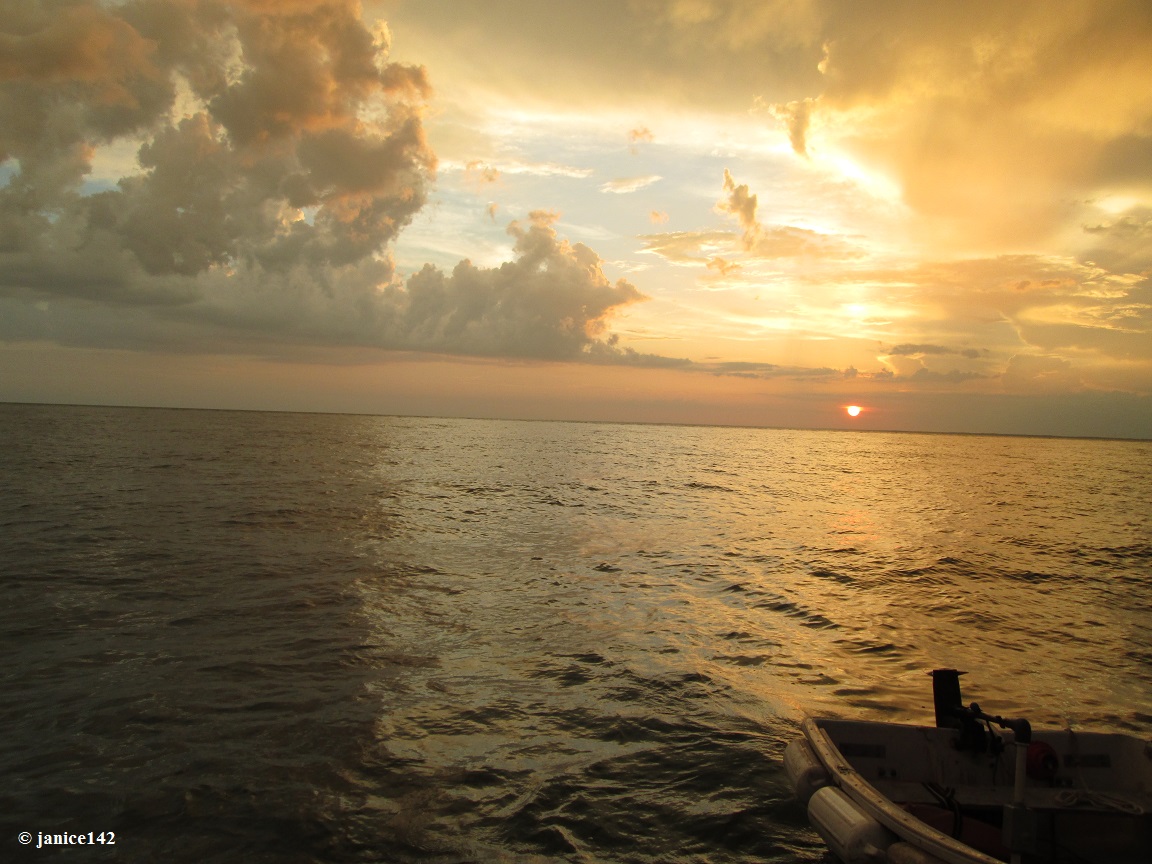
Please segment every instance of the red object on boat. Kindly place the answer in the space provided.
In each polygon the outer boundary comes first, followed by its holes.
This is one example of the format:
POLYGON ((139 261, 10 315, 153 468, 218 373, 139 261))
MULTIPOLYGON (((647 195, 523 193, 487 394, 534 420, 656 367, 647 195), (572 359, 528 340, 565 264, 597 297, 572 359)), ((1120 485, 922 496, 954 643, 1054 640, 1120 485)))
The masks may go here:
POLYGON ((1034 741, 1028 745, 1026 767, 1027 775, 1036 780, 1047 781, 1054 778, 1059 766, 1059 761, 1056 751, 1050 744, 1040 741, 1034 741))

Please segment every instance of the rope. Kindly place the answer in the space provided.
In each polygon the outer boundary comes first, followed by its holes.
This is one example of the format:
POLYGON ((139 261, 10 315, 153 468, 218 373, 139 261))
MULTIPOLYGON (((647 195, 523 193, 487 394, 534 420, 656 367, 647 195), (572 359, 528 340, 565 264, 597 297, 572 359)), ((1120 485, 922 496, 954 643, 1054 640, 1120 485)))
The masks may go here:
MULTIPOLYGON (((1099 792, 1090 789, 1086 788, 1063 790, 1056 795, 1057 802, 1063 806, 1071 807, 1083 805, 1101 807, 1129 815, 1138 816, 1144 815, 1145 811, 1143 807, 1130 799, 1119 795, 1099 792)), ((1072 752, 1079 752, 1077 733, 1069 726, 1067 730, 1072 752)), ((1078 763, 1076 775, 1082 785, 1084 779, 1078 763)))
POLYGON ((1071 807, 1086 805, 1106 808, 1129 815, 1137 816, 1144 815, 1145 811, 1143 807, 1136 802, 1122 796, 1099 792, 1087 789, 1073 789, 1060 791, 1055 797, 1060 806, 1071 807))

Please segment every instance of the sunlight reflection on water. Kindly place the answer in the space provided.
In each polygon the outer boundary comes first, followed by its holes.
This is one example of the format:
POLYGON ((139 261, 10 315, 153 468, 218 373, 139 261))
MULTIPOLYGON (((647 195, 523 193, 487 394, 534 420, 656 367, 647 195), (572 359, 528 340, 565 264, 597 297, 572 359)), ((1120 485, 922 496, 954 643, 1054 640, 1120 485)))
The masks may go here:
POLYGON ((779 755, 805 713, 931 723, 929 668, 967 668, 966 692, 994 713, 1025 714, 1038 724, 1152 733, 1149 562, 1152 558, 1152 462, 1148 443, 801 431, 1 406, 10 448, 3 463, 6 581, 11 599, 1 632, 17 706, 2 709, 11 740, 0 746, 0 767, 11 780, 5 825, 61 825, 83 813, 131 833, 143 854, 178 860, 292 860, 820 861, 824 853, 780 773, 779 755))

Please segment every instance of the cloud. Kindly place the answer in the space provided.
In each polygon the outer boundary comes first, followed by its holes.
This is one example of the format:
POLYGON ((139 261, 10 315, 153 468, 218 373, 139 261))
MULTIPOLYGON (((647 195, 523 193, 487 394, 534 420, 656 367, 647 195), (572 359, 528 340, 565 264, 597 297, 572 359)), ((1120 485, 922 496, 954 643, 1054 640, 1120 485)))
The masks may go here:
POLYGON ((936 345, 903 343, 888 349, 887 354, 891 356, 948 355, 960 355, 970 359, 975 359, 980 356, 981 352, 975 349, 954 349, 936 345))
MULTIPOLYGON (((0 188, 0 338, 108 347, 243 351, 276 344, 364 346, 449 353, 643 364, 680 363, 623 349, 605 328, 613 313, 645 298, 630 282, 607 280, 595 251, 557 236, 552 215, 539 210, 507 229, 514 239, 514 259, 492 269, 461 261, 450 274, 428 265, 402 283, 394 271, 390 245, 425 203, 438 161, 424 137, 422 118, 432 89, 424 68, 389 62, 387 27, 367 27, 354 0, 295 0, 285 3, 144 0, 112 6, 80 0, 70 4, 17 4, 0 39, 0 162, 8 159, 7 183, 0 188), (97 149, 138 141, 136 167, 84 195, 97 149)), ((591 172, 546 162, 460 165, 481 184, 496 181, 501 172, 583 177, 591 172)))
POLYGON ((461 171, 476 175, 479 168, 479 179, 497 180, 501 175, 526 175, 538 177, 565 177, 579 179, 591 176, 595 171, 590 168, 584 168, 553 162, 537 162, 512 159, 486 162, 475 160, 460 162, 445 160, 439 163, 438 169, 443 172, 461 171))
MULTIPOLYGON (((550 97, 555 103, 604 114, 605 93, 621 108, 621 116, 636 118, 659 116, 662 108, 689 106, 717 112, 744 110, 751 93, 764 93, 772 103, 787 98, 801 86, 818 84, 819 29, 825 3, 793 0, 670 3, 665 0, 632 0, 628 3, 552 4, 525 5, 521 0, 491 0, 479 7, 432 4, 389 4, 395 27, 427 44, 424 56, 433 68, 469 81, 476 89, 525 95, 524 103, 550 97), (703 13, 695 22, 683 9, 690 6, 703 13)), ((659 128, 637 120, 624 126, 639 144, 659 128)))
POLYGON ((477 160, 466 162, 465 169, 465 174, 469 181, 478 187, 488 184, 493 184, 498 182, 500 178, 500 171, 494 167, 477 160))
POLYGON ((972 380, 979 380, 994 377, 987 374, 973 371, 962 371, 954 368, 946 372, 940 372, 923 367, 918 369, 908 377, 919 382, 944 382, 956 384, 972 380))
POLYGON ((737 235, 728 231, 690 231, 688 232, 668 232, 656 234, 642 235, 638 238, 645 243, 641 251, 655 254, 674 264, 702 264, 717 253, 731 249, 737 242, 737 235))
POLYGON ((1088 2, 942 5, 912 9, 897 3, 835 5, 821 35, 827 46, 823 88, 809 95, 829 140, 861 163, 897 179, 905 200, 938 231, 935 236, 957 244, 1017 246, 1054 237, 1075 214, 1066 206, 1070 193, 1147 186, 1152 158, 1146 123, 1152 108, 1147 82, 1152 76, 1152 16, 1140 1, 1088 2))
POLYGON ((34 306, 17 298, 0 298, 0 308, 24 310, 17 317, 6 313, 0 321, 0 337, 12 340, 54 340, 73 345, 148 348, 162 343, 172 350, 243 351, 277 343, 359 346, 465 355, 655 365, 684 362, 638 354, 619 347, 606 326, 620 308, 647 299, 627 280, 608 281, 599 258, 589 247, 560 238, 552 226, 557 214, 535 211, 526 222, 512 221, 507 230, 514 239, 514 259, 494 268, 482 268, 463 260, 448 274, 429 264, 403 282, 386 280, 391 264, 370 259, 335 270, 297 264, 269 285, 267 270, 246 262, 231 270, 214 270, 197 283, 197 292, 162 305, 144 306, 128 297, 118 305, 58 296, 34 306))
POLYGON ((628 194, 660 181, 662 177, 658 175, 646 175, 642 176, 614 179, 601 185, 600 190, 605 193, 628 194))
POLYGON ((734 215, 743 231, 742 244, 749 257, 763 259, 776 259, 800 257, 812 257, 846 259, 862 257, 862 251, 841 238, 809 229, 784 225, 766 226, 757 219, 758 196, 750 192, 748 184, 737 185, 730 172, 725 168, 722 187, 727 196, 715 205, 718 211, 734 215))
POLYGON ((612 345, 603 340, 609 316, 620 307, 646 299, 634 286, 622 279, 613 284, 604 276, 598 256, 588 247, 559 239, 552 227, 556 214, 535 210, 526 225, 513 221, 508 230, 515 239, 516 260, 491 269, 478 268, 465 260, 449 275, 428 264, 407 281, 405 295, 393 294, 400 312, 392 345, 402 348, 493 356, 519 356, 568 360, 585 358, 594 347, 601 356, 610 355, 612 345))
POLYGON ((771 111, 772 115, 784 122, 788 130, 789 139, 795 154, 808 158, 807 135, 813 109, 817 101, 813 97, 772 106, 771 111))
POLYGON ((857 378, 859 374, 855 368, 839 369, 828 367, 809 367, 746 361, 710 361, 693 365, 695 370, 719 376, 763 380, 777 380, 782 379, 812 383, 830 383, 857 378))
POLYGON ((1111 138, 1100 148, 1093 174, 1095 180, 1101 184, 1123 185, 1134 184, 1145 186, 1152 175, 1152 134, 1132 132, 1111 138))
POLYGON ((1136 206, 1129 209, 1117 218, 1108 221, 1085 225, 1083 229, 1091 243, 1083 254, 1084 258, 1117 273, 1152 273, 1152 207, 1136 206))
POLYGON ((920 384, 958 384, 968 381, 999 377, 1003 367, 986 356, 987 352, 964 349, 957 350, 935 345, 902 344, 882 353, 878 358, 892 374, 887 380, 920 384), (975 364, 975 368, 959 369, 954 366, 941 368, 940 358, 960 356, 972 362, 984 357, 986 362, 975 364))
POLYGON ((861 251, 841 238, 794 226, 765 226, 757 222, 752 239, 731 232, 711 230, 640 235, 644 243, 643 251, 657 254, 673 263, 695 263, 706 264, 715 258, 735 255, 745 262, 812 258, 843 261, 861 257, 861 251))
POLYGON ((751 256, 762 259, 775 259, 808 257, 844 260, 861 257, 863 253, 857 248, 841 238, 809 229, 783 225, 767 227, 761 225, 749 250, 751 256))
POLYGON ((833 168, 845 160, 882 179, 917 216, 921 233, 935 242, 949 242, 957 255, 1021 247, 1022 243, 1053 239, 1080 219, 1066 201, 1110 188, 1148 187, 1152 72, 1152 21, 1146 0, 917 4, 896 0, 778 0, 755 2, 636 0, 626 4, 605 4, 595 15, 542 3, 532 10, 510 0, 494 0, 471 14, 433 4, 403 4, 397 13, 420 29, 444 68, 459 69, 459 78, 483 78, 487 88, 558 108, 637 117, 639 109, 681 114, 743 112, 756 96, 784 123, 793 149, 833 168), (477 32, 484 33, 486 50, 501 62, 482 64, 473 58, 477 32))
POLYGON ((632 154, 636 154, 640 151, 638 145, 641 143, 651 143, 654 139, 654 135, 646 126, 640 126, 629 130, 628 135, 629 149, 632 154))
POLYGON ((1030 392, 1064 392, 1084 389, 1080 377, 1075 373, 1069 360, 1057 356, 1047 355, 1029 355, 1021 354, 1012 357, 1002 377, 1006 386, 1012 389, 1030 392))
POLYGON ((940 315, 962 318, 987 328, 982 322, 1009 322, 1018 345, 1033 353, 1074 356, 1087 352, 1152 361, 1152 299, 1147 281, 1138 276, 1115 274, 1098 267, 1062 257, 1016 255, 935 265, 920 273, 922 300, 935 304, 940 315))
POLYGON ((436 157, 426 144, 420 118, 430 88, 423 69, 389 63, 350 3, 298 3, 264 8, 257 4, 142 2, 107 8, 83 1, 55 10, 23 3, 4 46, 9 57, 37 53, 42 59, 29 67, 6 62, 0 88, 0 150, 20 166, 0 193, 0 216, 12 237, 0 254, 0 286, 56 294, 117 297, 155 295, 158 301, 196 291, 188 280, 218 268, 244 266, 278 274, 297 266, 341 267, 379 255, 423 204, 436 157), (97 148, 131 135, 144 139, 138 150, 139 172, 121 178, 114 187, 85 197, 79 187, 97 148), (195 107, 182 117, 173 115, 181 91, 195 107))
POLYGON ((717 271, 721 276, 725 276, 740 269, 740 265, 727 260, 719 256, 715 256, 707 260, 706 265, 708 269, 717 271))
POLYGON ((728 169, 724 169, 723 182, 723 189, 728 197, 717 204, 717 210, 734 215, 744 232, 743 241, 746 248, 751 248, 760 229, 760 224, 756 217, 757 205, 757 195, 749 193, 749 187, 745 184, 737 185, 728 169))
POLYGON ((661 211, 653 210, 649 212, 649 221, 653 224, 664 224, 668 222, 669 216, 667 212, 661 211))
POLYGON ((878 358, 901 376, 911 378, 920 368, 946 375, 953 364, 962 372, 1002 378, 1006 385, 1022 392, 1032 385, 1049 389, 1056 384, 1149 392, 1152 365, 1152 282, 1137 276, 1121 275, 1064 256, 1017 255, 931 263, 890 271, 856 270, 840 274, 839 291, 862 291, 891 303, 898 313, 874 335, 892 347, 881 350, 878 358), (1059 358, 1072 364, 1068 375, 1022 373, 1029 359, 1010 364, 1015 356, 1059 358))

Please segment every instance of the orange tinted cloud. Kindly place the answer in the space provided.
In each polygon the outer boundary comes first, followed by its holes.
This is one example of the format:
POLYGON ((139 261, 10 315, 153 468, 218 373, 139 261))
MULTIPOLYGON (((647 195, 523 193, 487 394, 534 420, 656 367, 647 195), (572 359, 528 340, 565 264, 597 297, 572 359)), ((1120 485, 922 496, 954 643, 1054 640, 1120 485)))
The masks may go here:
POLYGON ((723 190, 728 194, 727 198, 716 205, 721 212, 729 213, 735 216, 744 232, 743 241, 746 248, 750 248, 753 244, 760 229, 760 225, 756 217, 757 205, 757 195, 749 193, 749 187, 745 184, 737 185, 728 169, 724 169, 723 190))
POLYGON ((1089 196, 1094 188, 1132 183, 1131 166, 1143 162, 1143 185, 1152 162, 1152 142, 1145 125, 1152 112, 1152 20, 1147 3, 1119 1, 1100 3, 1089 2, 935 5, 918 7, 846 4, 829 24, 824 86, 814 110, 824 116, 841 146, 897 179, 909 204, 926 217, 939 221, 939 238, 980 245, 1043 241, 1067 223, 1071 195, 1089 196))
POLYGON ((784 122, 787 126, 790 142, 795 153, 803 157, 808 157, 807 135, 813 108, 816 103, 816 99, 808 98, 778 105, 772 107, 772 114, 784 122))
POLYGON ((628 139, 630 151, 634 154, 638 153, 640 143, 651 143, 654 139, 653 133, 646 126, 639 126, 628 131, 628 139))
POLYGON ((714 256, 708 260, 706 265, 709 270, 716 270, 722 277, 735 271, 740 269, 740 265, 736 264, 718 256, 714 256))

